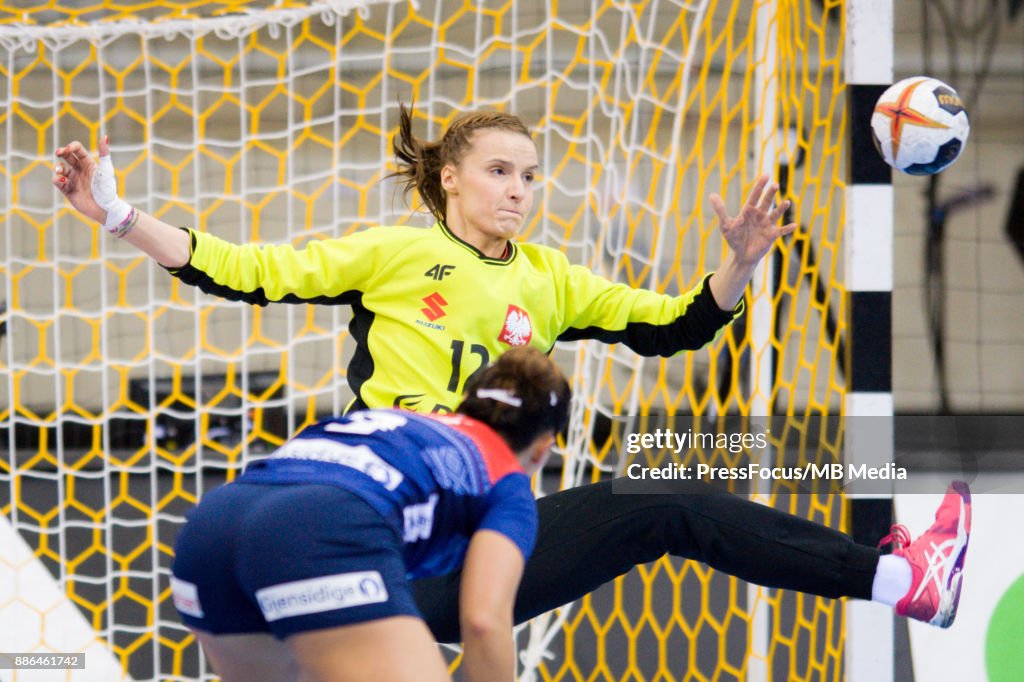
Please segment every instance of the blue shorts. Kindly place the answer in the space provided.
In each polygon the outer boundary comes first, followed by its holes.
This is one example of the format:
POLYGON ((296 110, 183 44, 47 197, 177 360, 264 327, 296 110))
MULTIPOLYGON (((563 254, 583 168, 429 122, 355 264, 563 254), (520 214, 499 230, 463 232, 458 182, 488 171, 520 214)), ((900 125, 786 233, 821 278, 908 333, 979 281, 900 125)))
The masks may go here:
POLYGON ((186 625, 215 634, 270 633, 280 639, 299 632, 330 628, 399 615, 421 617, 412 596, 397 528, 358 496, 339 487, 324 485, 271 485, 232 483, 207 493, 191 513, 176 542, 172 586, 175 605, 186 625))

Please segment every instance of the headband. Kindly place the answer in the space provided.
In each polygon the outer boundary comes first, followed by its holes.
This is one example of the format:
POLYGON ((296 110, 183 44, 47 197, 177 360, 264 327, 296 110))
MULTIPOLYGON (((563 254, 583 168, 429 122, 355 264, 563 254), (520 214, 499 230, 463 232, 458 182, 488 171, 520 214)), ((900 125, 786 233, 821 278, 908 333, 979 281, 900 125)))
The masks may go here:
POLYGON ((477 398, 490 399, 518 408, 522 406, 522 400, 509 390, 497 388, 491 389, 477 389, 476 394, 477 398))

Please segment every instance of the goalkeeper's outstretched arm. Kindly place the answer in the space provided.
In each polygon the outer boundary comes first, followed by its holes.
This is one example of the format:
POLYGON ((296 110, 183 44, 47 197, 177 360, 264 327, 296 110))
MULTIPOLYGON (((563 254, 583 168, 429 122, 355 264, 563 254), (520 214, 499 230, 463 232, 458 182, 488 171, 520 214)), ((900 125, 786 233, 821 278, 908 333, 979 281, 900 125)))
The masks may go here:
POLYGON ((717 194, 710 195, 710 201, 719 219, 720 232, 729 246, 729 251, 722 264, 711 277, 709 285, 716 302, 722 310, 731 310, 737 305, 752 277, 757 266, 780 238, 793 233, 797 227, 796 222, 781 226, 776 225, 791 204, 787 199, 776 204, 779 185, 769 182, 769 176, 762 175, 756 181, 746 202, 736 216, 730 216, 721 197, 717 194))
POLYGON ((105 229, 143 251, 166 268, 181 268, 189 262, 191 245, 188 233, 129 205, 118 196, 116 179, 109 153, 109 141, 105 135, 99 144, 99 160, 95 159, 80 142, 74 141, 55 150, 59 160, 55 166, 52 181, 79 213, 103 225, 105 229))

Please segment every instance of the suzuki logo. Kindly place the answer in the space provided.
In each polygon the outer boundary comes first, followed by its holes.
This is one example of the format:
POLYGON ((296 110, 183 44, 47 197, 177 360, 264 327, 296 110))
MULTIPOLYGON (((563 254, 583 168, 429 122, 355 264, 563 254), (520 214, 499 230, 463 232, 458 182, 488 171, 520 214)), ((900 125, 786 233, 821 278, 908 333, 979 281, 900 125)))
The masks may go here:
POLYGON ((446 315, 443 307, 449 303, 437 292, 435 292, 421 300, 428 306, 420 311, 426 316, 428 320, 432 322, 446 315))

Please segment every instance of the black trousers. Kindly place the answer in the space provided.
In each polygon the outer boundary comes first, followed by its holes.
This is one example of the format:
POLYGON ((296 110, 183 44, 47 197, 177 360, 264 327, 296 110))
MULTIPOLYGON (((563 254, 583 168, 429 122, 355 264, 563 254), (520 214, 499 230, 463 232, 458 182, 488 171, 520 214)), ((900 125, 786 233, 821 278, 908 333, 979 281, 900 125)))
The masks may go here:
MULTIPOLYGON (((761 586, 787 589, 830 598, 849 597, 869 599, 880 551, 855 543, 849 536, 828 527, 730 494, 701 481, 673 482, 672 494, 620 494, 634 483, 620 478, 613 495, 611 480, 554 493, 538 500, 540 527, 537 544, 525 570, 515 605, 516 624, 579 598, 637 566, 668 554, 704 562, 713 568, 761 586)), ((458 610, 460 573, 414 581, 415 599, 437 641, 460 642, 458 610)))

